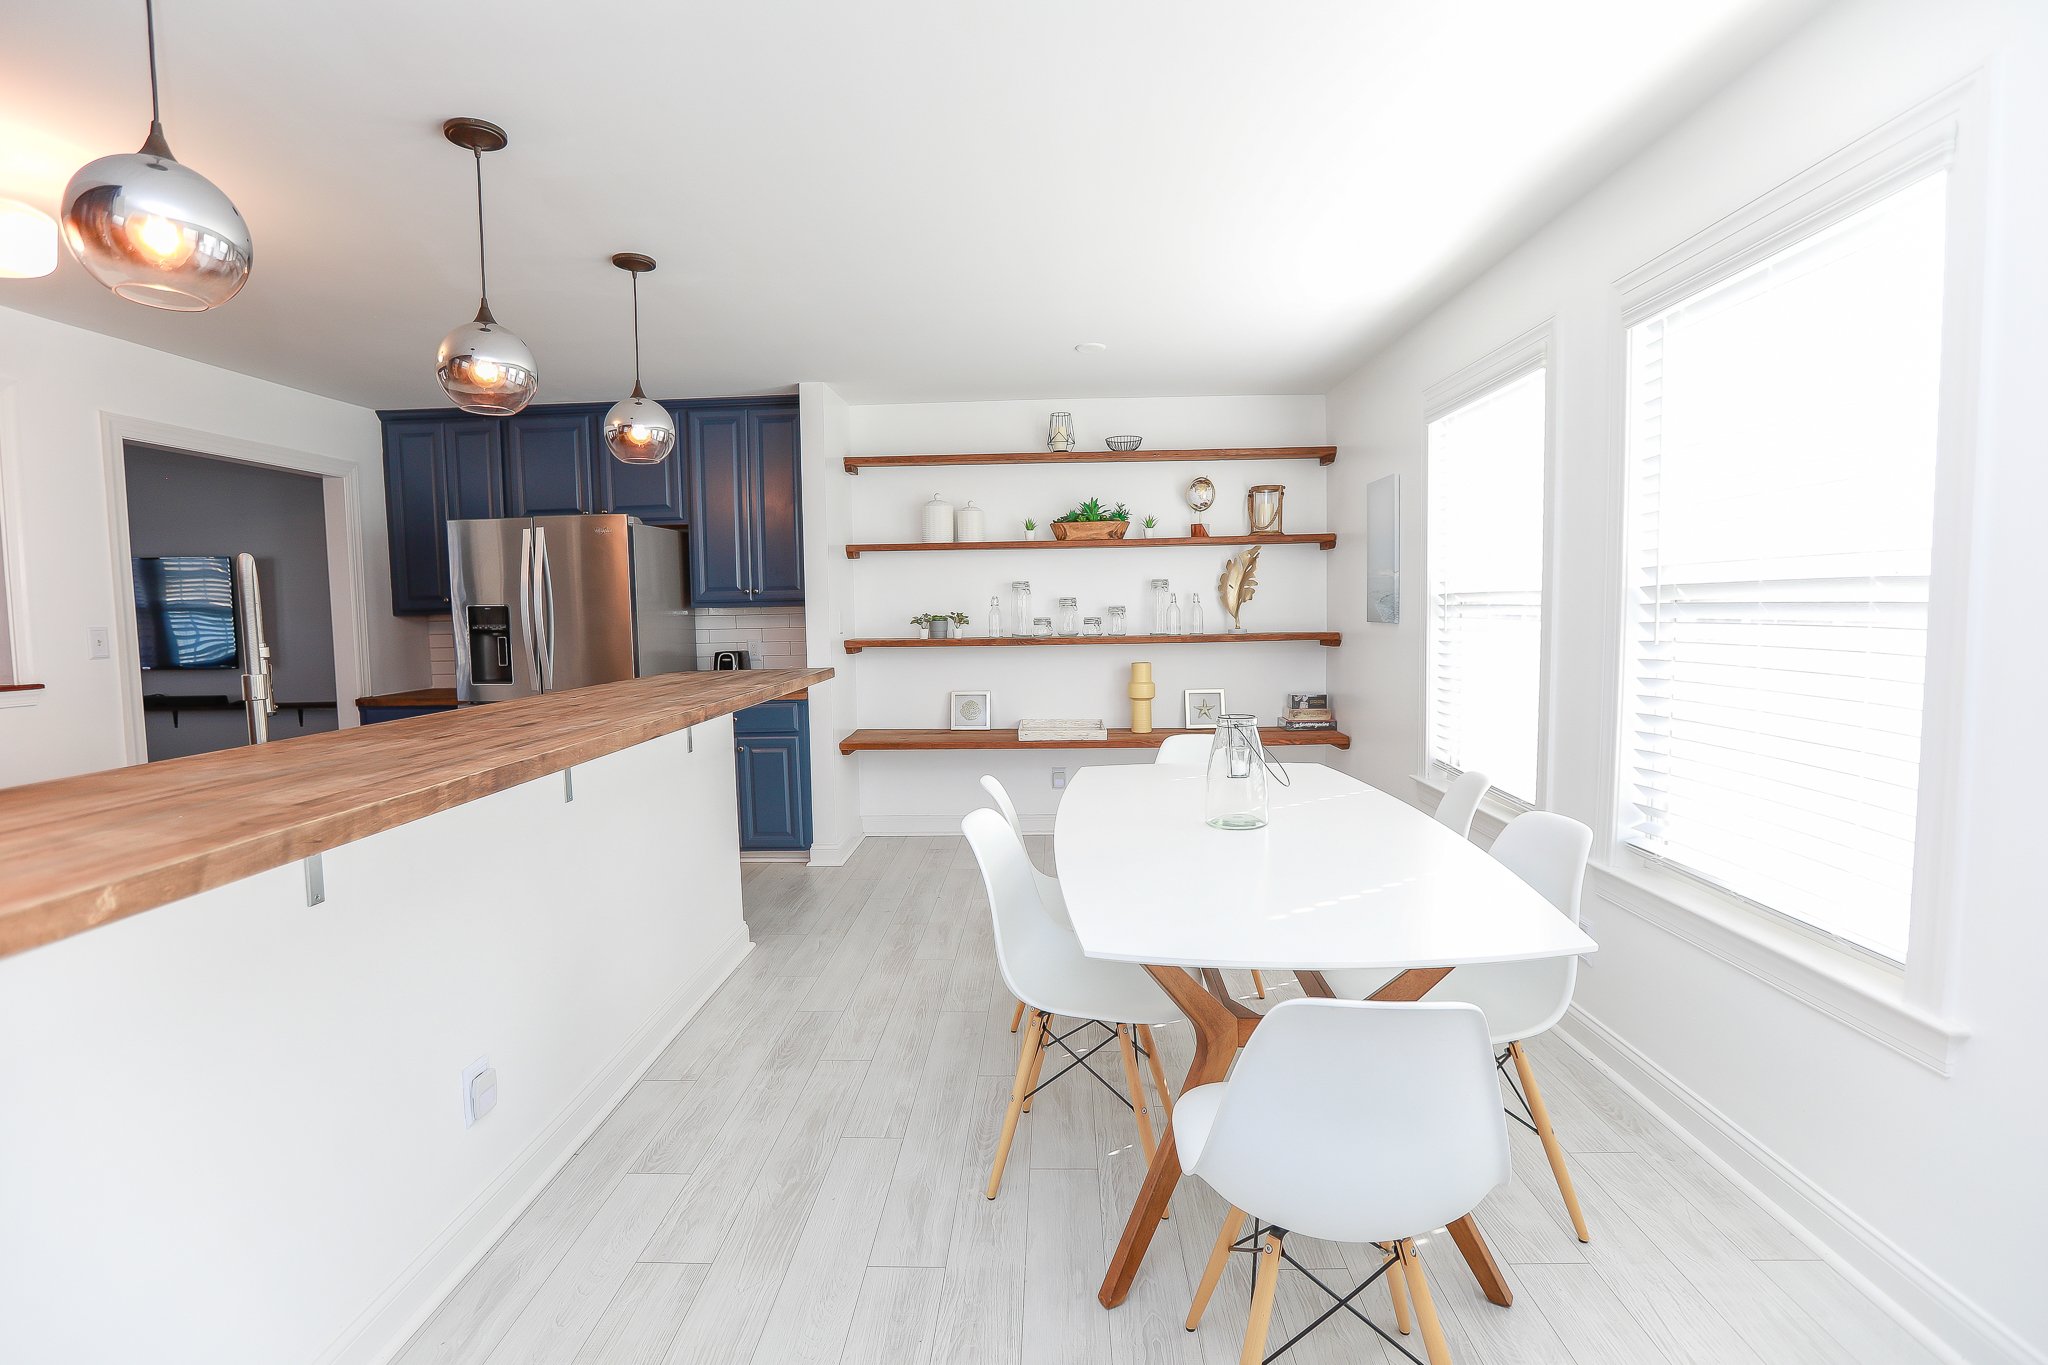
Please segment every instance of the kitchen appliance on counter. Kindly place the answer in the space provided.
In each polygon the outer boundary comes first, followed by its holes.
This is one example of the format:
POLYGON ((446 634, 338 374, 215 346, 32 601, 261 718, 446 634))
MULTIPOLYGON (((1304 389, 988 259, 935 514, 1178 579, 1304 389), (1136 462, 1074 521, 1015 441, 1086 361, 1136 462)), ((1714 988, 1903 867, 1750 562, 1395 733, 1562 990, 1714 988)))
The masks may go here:
POLYGON ((736 671, 751 669, 750 653, 747 649, 733 648, 715 650, 712 656, 712 671, 736 671))
POLYGON ((456 641, 457 697, 465 703, 498 700, 696 668, 695 626, 686 589, 684 533, 619 514, 591 514, 449 521, 448 526, 451 604, 456 641))

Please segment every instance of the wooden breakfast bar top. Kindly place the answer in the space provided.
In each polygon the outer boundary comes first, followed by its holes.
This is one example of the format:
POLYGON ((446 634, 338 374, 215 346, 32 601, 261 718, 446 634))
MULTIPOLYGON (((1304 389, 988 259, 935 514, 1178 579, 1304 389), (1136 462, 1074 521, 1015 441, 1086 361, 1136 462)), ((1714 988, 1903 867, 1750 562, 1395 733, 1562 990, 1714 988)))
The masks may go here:
POLYGON ((283 865, 762 702, 790 697, 834 676, 830 668, 675 673, 595 686, 0 790, 0 957, 14 954, 283 865))

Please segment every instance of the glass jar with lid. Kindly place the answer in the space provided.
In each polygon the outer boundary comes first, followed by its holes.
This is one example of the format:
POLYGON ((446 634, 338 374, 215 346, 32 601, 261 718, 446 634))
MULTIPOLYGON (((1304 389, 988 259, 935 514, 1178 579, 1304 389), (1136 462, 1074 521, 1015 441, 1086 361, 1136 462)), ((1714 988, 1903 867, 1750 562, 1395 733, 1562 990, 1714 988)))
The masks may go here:
POLYGON ((1031 634, 1032 614, 1032 589, 1029 580, 1017 580, 1012 583, 1014 606, 1012 619, 1015 623, 1015 636, 1027 636, 1031 634))
POLYGON ((1031 634, 1035 637, 1042 638, 1050 638, 1053 634, 1053 626, 1051 618, 1042 616, 1032 618, 1031 634))
POLYGON ((1152 605, 1151 634, 1159 635, 1175 633, 1167 628, 1167 616, 1169 580, 1163 578, 1151 579, 1152 605))
POLYGON ((1113 605, 1107 608, 1107 634, 1111 636, 1125 636, 1127 632, 1127 618, 1126 607, 1119 605, 1113 605))
POLYGON ((1103 618, 1099 616, 1087 616, 1082 618, 1081 627, 1081 635, 1085 637, 1101 637, 1104 633, 1103 618))
POLYGON ((1079 634, 1079 615, 1077 598, 1069 596, 1057 598, 1057 613, 1056 628, 1059 635, 1070 636, 1079 634))

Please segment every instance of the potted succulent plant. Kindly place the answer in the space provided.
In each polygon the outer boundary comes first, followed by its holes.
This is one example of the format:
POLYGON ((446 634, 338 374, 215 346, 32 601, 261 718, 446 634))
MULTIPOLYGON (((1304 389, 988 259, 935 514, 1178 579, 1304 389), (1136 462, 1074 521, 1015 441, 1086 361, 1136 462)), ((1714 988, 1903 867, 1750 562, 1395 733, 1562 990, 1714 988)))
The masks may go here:
POLYGON ((1098 499, 1093 498, 1055 519, 1052 530, 1058 540, 1122 540, 1128 533, 1130 514, 1125 505, 1119 504, 1112 508, 1104 508, 1098 499))
POLYGON ((1023 521, 1024 539, 1028 541, 1034 540, 1036 536, 1037 526, 1035 519, 1027 518, 1023 521))
POLYGON ((919 628, 920 638, 943 639, 951 638, 952 629, 955 625, 965 627, 969 619, 966 613, 957 611, 949 613, 924 613, 912 618, 912 623, 919 628))
POLYGON ((1157 516, 1149 515, 1143 519, 1139 532, 1139 538, 1149 538, 1152 534, 1157 525, 1157 516))

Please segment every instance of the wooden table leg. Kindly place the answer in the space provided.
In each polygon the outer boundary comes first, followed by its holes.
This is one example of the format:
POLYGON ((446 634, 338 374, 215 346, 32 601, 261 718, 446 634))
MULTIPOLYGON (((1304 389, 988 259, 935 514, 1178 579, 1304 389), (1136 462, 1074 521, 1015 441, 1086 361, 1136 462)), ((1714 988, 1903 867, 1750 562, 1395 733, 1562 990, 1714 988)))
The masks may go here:
POLYGON ((1479 1283, 1486 1298, 1498 1306, 1507 1307, 1513 1304, 1512 1292, 1482 1237, 1472 1216, 1468 1214, 1448 1225, 1447 1229, 1479 1283))
MULTIPOLYGON (((1104 1307, 1114 1308, 1127 1296, 1182 1173, 1171 1125, 1153 1152, 1141 1188, 1097 1295, 1104 1307)), ((1197 978, 1181 968, 1147 966, 1146 970, 1193 1023, 1196 1050, 1181 1091, 1226 1078, 1239 1043, 1239 1025, 1236 1016, 1204 988, 1197 978)))

